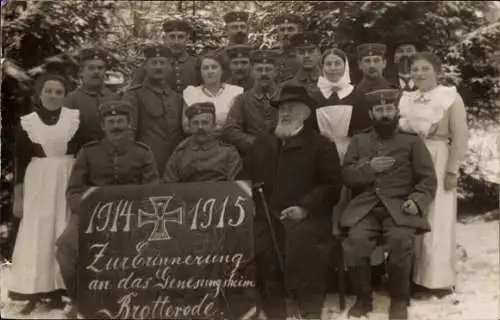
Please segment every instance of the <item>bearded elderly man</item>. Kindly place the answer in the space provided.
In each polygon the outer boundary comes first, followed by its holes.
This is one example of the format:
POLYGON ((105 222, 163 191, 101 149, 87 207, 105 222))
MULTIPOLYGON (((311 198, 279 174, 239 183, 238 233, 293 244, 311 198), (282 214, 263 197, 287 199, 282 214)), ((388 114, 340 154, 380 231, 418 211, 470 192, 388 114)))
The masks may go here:
POLYGON ((185 112, 188 119, 189 128, 192 135, 180 143, 174 151, 166 166, 163 176, 163 181, 167 183, 200 182, 207 181, 234 181, 242 166, 242 162, 237 150, 233 146, 227 145, 217 139, 213 134, 215 127, 215 105, 211 102, 205 102, 201 103, 196 103, 188 107, 185 112))
POLYGON ((347 231, 347 238, 344 244, 347 265, 351 268, 352 282, 355 288, 357 299, 348 316, 356 318, 366 316, 372 309, 372 285, 369 258, 376 245, 376 238, 382 234, 389 254, 387 268, 389 279, 389 288, 391 300, 389 315, 390 320, 408 320, 408 311, 410 275, 415 235, 429 231, 430 227, 425 217, 428 206, 435 196, 437 180, 432 159, 422 139, 417 135, 400 132, 398 128, 399 111, 396 105, 399 97, 399 89, 383 89, 368 93, 366 97, 371 106, 369 112, 373 125, 373 130, 355 136, 351 142, 345 155, 342 170, 344 183, 352 192, 352 199, 340 217, 340 227, 347 231))
POLYGON ((331 237, 331 212, 339 197, 342 184, 338 152, 335 145, 316 131, 304 126, 304 121, 309 117, 314 103, 303 86, 283 86, 278 99, 272 101, 271 105, 278 108, 278 123, 273 134, 264 134, 256 139, 244 162, 244 177, 249 179, 255 184, 263 184, 263 194, 269 210, 268 211, 258 193, 254 193, 256 209, 256 216, 254 220, 254 246, 256 257, 256 274, 257 286, 262 302, 262 307, 268 319, 286 319, 286 292, 293 294, 295 305, 304 319, 320 319, 324 300, 329 248, 331 237), (283 257, 286 265, 282 268, 279 257, 283 257), (273 231, 276 237, 276 244, 273 240, 273 231))

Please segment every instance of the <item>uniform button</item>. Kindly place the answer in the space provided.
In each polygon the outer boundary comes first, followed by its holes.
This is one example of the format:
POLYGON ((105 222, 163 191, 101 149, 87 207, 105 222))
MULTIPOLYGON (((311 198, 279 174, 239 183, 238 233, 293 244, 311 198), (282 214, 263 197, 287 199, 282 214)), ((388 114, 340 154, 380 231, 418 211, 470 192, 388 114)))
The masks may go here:
POLYGON ((175 82, 179 84, 182 82, 179 80, 179 79, 175 82))

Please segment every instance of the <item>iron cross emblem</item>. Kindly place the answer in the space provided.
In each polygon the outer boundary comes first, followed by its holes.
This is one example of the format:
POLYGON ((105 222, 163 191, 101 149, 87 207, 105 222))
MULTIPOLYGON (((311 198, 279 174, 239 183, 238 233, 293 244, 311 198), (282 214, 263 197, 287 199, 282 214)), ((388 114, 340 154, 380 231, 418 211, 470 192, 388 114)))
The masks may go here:
POLYGON ((149 224, 154 224, 153 229, 147 241, 145 242, 154 241, 159 241, 170 240, 172 236, 168 233, 167 224, 170 222, 182 225, 183 223, 183 208, 179 207, 169 211, 169 206, 174 196, 159 196, 157 197, 149 197, 149 200, 153 206, 155 212, 149 213, 139 208, 139 216, 138 221, 139 227, 149 224))

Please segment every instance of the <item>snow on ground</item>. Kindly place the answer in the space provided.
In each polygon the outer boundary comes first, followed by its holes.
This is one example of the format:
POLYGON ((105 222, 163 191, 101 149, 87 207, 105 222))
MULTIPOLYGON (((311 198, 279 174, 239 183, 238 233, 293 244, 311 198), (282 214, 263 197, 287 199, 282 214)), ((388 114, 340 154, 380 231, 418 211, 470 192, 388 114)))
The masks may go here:
MULTIPOLYGON (((495 320, 500 319, 499 240, 499 221, 485 222, 481 219, 469 224, 458 224, 457 235, 457 241, 465 248, 468 258, 461 261, 458 266, 458 282, 455 296, 445 298, 441 300, 421 301, 413 301, 410 310, 410 319, 419 320, 495 320)), ((22 305, 8 301, 5 285, 5 281, 8 276, 8 268, 0 272, 0 286, 1 290, 0 303, 1 319, 59 319, 63 318, 62 312, 55 310, 49 311, 43 310, 43 306, 39 306, 34 313, 27 317, 22 317, 18 312, 22 305)), ((329 295, 326 301, 323 319, 332 320, 341 320, 346 319, 346 311, 340 313, 338 305, 338 297, 334 295, 329 295)), ((387 311, 390 300, 385 296, 377 294, 374 301, 375 310, 369 316, 368 320, 387 320, 387 311)), ((348 307, 353 304, 353 297, 348 298, 348 307)))

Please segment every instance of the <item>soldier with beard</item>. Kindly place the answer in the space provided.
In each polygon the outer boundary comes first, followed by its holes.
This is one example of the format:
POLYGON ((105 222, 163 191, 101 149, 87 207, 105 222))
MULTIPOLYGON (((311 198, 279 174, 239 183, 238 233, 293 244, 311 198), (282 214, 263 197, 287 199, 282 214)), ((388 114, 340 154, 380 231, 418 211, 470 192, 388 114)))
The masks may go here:
POLYGON ((168 183, 196 182, 209 181, 230 181, 235 180, 236 175, 240 172, 242 163, 239 155, 236 149, 232 146, 226 145, 220 141, 212 134, 215 128, 215 105, 211 102, 195 103, 187 108, 185 112, 189 123, 189 131, 192 135, 180 143, 174 151, 166 166, 163 176, 163 182, 168 183))
POLYGON ((236 97, 227 117, 222 137, 224 141, 235 146, 242 155, 246 154, 257 137, 262 134, 267 133, 274 129, 277 119, 277 113, 275 109, 271 107, 270 102, 278 97, 279 93, 279 89, 276 82, 278 53, 268 50, 252 51, 250 55, 251 63, 251 71, 253 82, 253 88, 236 97))
POLYGON ((78 232, 81 209, 81 203, 92 187, 115 185, 159 184, 159 177, 152 153, 146 145, 134 141, 129 133, 131 126, 131 106, 127 103, 120 101, 109 101, 100 107, 101 124, 104 134, 104 138, 97 141, 90 142, 83 147, 78 154, 69 179, 66 195, 72 214, 68 225, 57 241, 56 257, 68 295, 71 300, 70 308, 66 311, 69 319, 76 319, 77 314, 78 268, 78 232))
POLYGON ((392 42, 392 52, 394 60, 392 66, 385 71, 387 71, 388 79, 403 91, 415 91, 416 89, 415 83, 411 80, 410 71, 410 63, 411 57, 421 50, 422 44, 416 39, 408 36, 406 37, 396 37, 397 40, 392 42))
POLYGON ((342 172, 344 184, 352 190, 352 199, 340 216, 339 226, 348 233, 344 244, 347 265, 351 268, 351 274, 357 297, 356 303, 349 311, 350 317, 361 317, 372 311, 372 285, 370 267, 370 254, 375 249, 377 236, 383 235, 386 247, 389 252, 388 261, 389 289, 391 301, 389 312, 389 320, 408 320, 408 311, 411 267, 414 248, 415 235, 429 231, 430 227, 425 217, 429 205, 435 196, 437 181, 432 158, 423 141, 419 136, 402 132, 398 130, 399 111, 397 104, 400 93, 398 89, 386 89, 367 93, 367 99, 371 105, 369 113, 373 123, 373 130, 355 136, 351 142, 345 155, 342 172))
POLYGON ((225 14, 223 18, 225 22, 225 30, 229 41, 228 45, 241 44, 248 44, 248 39, 249 27, 248 25, 249 13, 244 11, 232 11, 225 14))
POLYGON ((69 108, 79 110, 80 116, 80 136, 82 144, 92 141, 102 139, 103 133, 100 123, 99 105, 108 101, 116 100, 116 95, 109 89, 105 86, 105 79, 107 68, 107 56, 105 52, 99 49, 93 48, 82 49, 79 55, 80 63, 80 74, 82 85, 78 88, 67 95, 64 105, 69 108))
POLYGON ((229 67, 231 71, 231 77, 225 82, 230 84, 239 86, 244 88, 245 91, 250 90, 253 85, 253 79, 251 75, 250 53, 253 48, 249 45, 240 44, 242 45, 232 45, 226 48, 225 51, 229 61, 229 67))
POLYGON ((182 127, 182 97, 165 85, 168 75, 168 70, 170 51, 165 46, 150 46, 145 49, 144 53, 146 60, 144 67, 146 73, 146 77, 143 83, 134 86, 128 89, 123 95, 122 99, 130 103, 133 108, 131 115, 131 122, 132 126, 135 131, 137 141, 143 142, 150 147, 161 175, 161 173, 174 149, 185 137, 182 127))
POLYGON ((303 31, 304 25, 303 19, 299 16, 294 14, 287 13, 278 16, 275 20, 275 24, 277 29, 278 39, 278 44, 270 49, 272 49, 279 53, 280 59, 278 62, 278 66, 279 70, 277 80, 278 83, 284 80, 292 78, 296 74, 300 67, 300 64, 297 60, 295 51, 291 48, 290 43, 291 45, 290 39, 296 34, 303 31))

